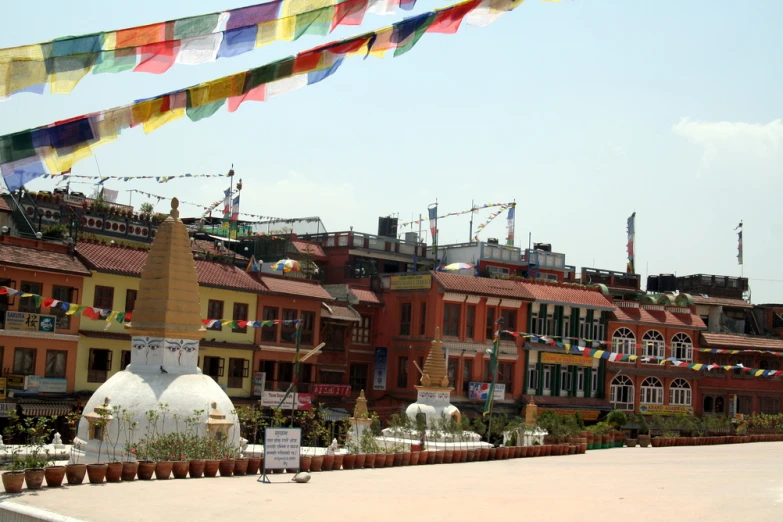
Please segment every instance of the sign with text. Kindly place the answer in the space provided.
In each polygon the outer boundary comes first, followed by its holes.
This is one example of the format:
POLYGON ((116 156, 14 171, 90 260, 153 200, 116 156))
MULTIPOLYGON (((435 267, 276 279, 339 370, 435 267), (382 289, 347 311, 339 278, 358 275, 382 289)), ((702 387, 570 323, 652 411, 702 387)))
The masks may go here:
POLYGON ((24 375, 11 374, 6 376, 6 382, 7 388, 11 389, 15 389, 26 390, 26 376, 24 375))
POLYGON ((46 315, 13 311, 6 311, 5 330, 26 331, 45 332, 54 333, 56 318, 54 315, 46 315))
MULTIPOLYGON (((43 378, 39 377, 37 384, 37 392, 40 394, 64 394, 67 390, 67 379, 61 378, 43 378)), ((28 392, 30 389, 30 383, 28 379, 28 392)))
POLYGON ((429 273, 425 275, 394 275, 390 277, 390 290, 426 290, 431 288, 432 282, 432 277, 429 273))
POLYGON ((386 347, 376 347, 375 352, 375 357, 373 375, 373 390, 386 390, 387 370, 387 359, 388 351, 386 347))
POLYGON ((281 406, 281 402, 285 396, 285 392, 273 391, 264 391, 262 396, 261 403, 262 406, 275 408, 279 407, 284 410, 292 410, 294 402, 294 394, 296 397, 296 410, 310 410, 312 407, 312 397, 310 394, 294 393, 290 392, 281 406))
POLYGON ((7 378, 4 377, 0 378, 0 400, 5 400, 7 396, 7 391, 6 393, 7 385, 6 379, 7 378))
MULTIPOLYGON (((490 383, 480 382, 471 382, 469 385, 469 398, 477 400, 486 400, 488 396, 490 387, 490 383)), ((503 400, 505 397, 505 384, 496 383, 492 400, 503 400)))
POLYGON ((315 395, 349 397, 351 392, 351 385, 321 384, 316 384, 312 386, 312 393, 315 395))
POLYGON ((266 470, 291 469, 299 469, 300 465, 301 428, 266 428, 264 436, 264 475, 266 470))
POLYGON ((265 386, 266 376, 266 372, 255 372, 252 380, 253 386, 253 395, 259 397, 263 396, 265 386))
POLYGON ((0 402, 0 418, 4 417, 8 417, 12 412, 15 412, 16 408, 16 402, 0 402))
POLYGON ((600 410, 583 410, 579 409, 557 408, 547 408, 539 407, 537 411, 538 416, 547 411, 553 411, 561 415, 574 415, 578 412, 583 420, 589 421, 593 421, 597 420, 600 415, 600 410))
POLYGON ((691 406, 672 405, 650 404, 642 404, 639 405, 639 413, 644 414, 674 415, 682 415, 689 414, 691 415, 695 412, 691 406))
POLYGON ((422 390, 420 389, 417 394, 417 402, 426 404, 437 405, 437 404, 446 405, 450 404, 450 392, 422 390))
POLYGON ((586 357, 554 353, 542 352, 540 355, 542 364, 555 364, 575 366, 592 367, 593 365, 593 359, 586 357))

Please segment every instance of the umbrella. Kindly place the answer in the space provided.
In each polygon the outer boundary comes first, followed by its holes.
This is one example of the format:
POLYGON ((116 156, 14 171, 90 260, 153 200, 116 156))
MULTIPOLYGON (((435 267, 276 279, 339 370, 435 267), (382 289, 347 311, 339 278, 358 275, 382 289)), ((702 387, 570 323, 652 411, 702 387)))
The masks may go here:
POLYGON ((283 259, 271 265, 271 268, 276 271, 280 271, 285 273, 290 272, 300 272, 301 268, 299 262, 295 260, 283 259))
POLYGON ((474 266, 469 264, 463 263, 452 263, 442 268, 443 270, 450 271, 463 270, 476 268, 474 266))

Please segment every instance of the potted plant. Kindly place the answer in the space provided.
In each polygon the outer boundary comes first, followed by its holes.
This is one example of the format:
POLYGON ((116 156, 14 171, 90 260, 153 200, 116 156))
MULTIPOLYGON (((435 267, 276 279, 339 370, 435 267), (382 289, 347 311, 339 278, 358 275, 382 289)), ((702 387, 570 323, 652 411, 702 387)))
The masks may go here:
POLYGON ((66 415, 66 421, 70 429, 72 436, 72 443, 70 453, 70 458, 69 462, 66 466, 66 480, 69 485, 75 485, 82 484, 87 470, 86 465, 79 463, 81 453, 82 443, 77 436, 77 431, 79 423, 82 417, 81 413, 77 412, 72 412, 66 415))
POLYGON ((130 412, 123 409, 120 415, 119 421, 118 430, 122 430, 125 436, 125 443, 124 447, 121 477, 121 481, 133 481, 136 477, 139 465, 136 459, 136 446, 134 441, 138 423, 133 420, 135 417, 135 412, 130 412))
POLYGON ((100 435, 98 438, 98 449, 97 462, 92 464, 87 464, 87 472, 90 484, 100 484, 104 482, 108 468, 107 464, 101 462, 103 455, 103 449, 104 443, 107 437, 106 433, 109 422, 112 418, 110 412, 112 411, 107 403, 104 403, 100 409, 96 407, 95 411, 99 417, 92 422, 96 425, 96 430, 100 435))
POLYGON ((111 450, 107 449, 108 460, 106 472, 106 481, 113 483, 122 481, 123 463, 120 459, 121 454, 118 454, 117 449, 122 431, 123 417, 128 413, 125 409, 115 404, 112 408, 112 416, 117 427, 114 438, 109 431, 106 435, 111 450))
MULTIPOLYGON (((266 426, 264 414, 261 408, 257 409, 251 409, 247 420, 249 424, 248 429, 248 439, 251 445, 256 449, 259 429, 263 431, 266 426)), ((261 467, 262 459, 254 454, 248 458, 248 466, 247 473, 253 475, 258 474, 261 467)))

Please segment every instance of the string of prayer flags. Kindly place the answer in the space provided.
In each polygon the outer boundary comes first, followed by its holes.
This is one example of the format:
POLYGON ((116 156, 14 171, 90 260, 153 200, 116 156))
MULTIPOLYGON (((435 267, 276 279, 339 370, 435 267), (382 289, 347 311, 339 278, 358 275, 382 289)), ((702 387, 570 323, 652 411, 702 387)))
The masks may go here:
POLYGON ((133 176, 116 176, 112 175, 104 176, 77 175, 73 174, 47 174, 43 175, 44 179, 50 178, 59 180, 80 179, 85 179, 98 180, 98 184, 104 184, 108 179, 126 182, 147 179, 153 179, 160 183, 165 183, 174 179, 191 178, 209 178, 226 177, 226 174, 187 174, 166 176, 153 176, 149 175, 133 176))
POLYGON ((442 32, 439 25, 432 31, 428 31, 439 18, 461 16, 470 23, 468 16, 477 10, 482 9, 499 15, 512 10, 521 4, 521 0, 468 0, 448 7, 400 21, 386 28, 326 44, 260 67, 120 107, 80 116, 48 125, 11 134, 0 136, 0 171, 9 190, 15 191, 25 183, 46 173, 60 173, 68 171, 74 164, 90 156, 94 148, 117 139, 124 130, 141 125, 147 134, 184 114, 192 121, 199 121, 212 115, 228 102, 235 107, 245 99, 265 99, 316 83, 332 74, 347 56, 383 56, 390 50, 408 52, 426 32, 442 32), (253 90, 263 86, 266 94, 246 98, 253 90), (168 117, 173 110, 176 117, 168 117))
MULTIPOLYGON (((502 207, 505 205, 511 205, 504 203, 489 203, 479 206, 475 206, 470 209, 462 211, 456 212, 452 212, 441 215, 436 217, 436 219, 442 219, 447 217, 456 216, 462 215, 478 211, 487 208, 502 207)), ((398 227, 406 227, 412 225, 417 225, 424 222, 429 221, 429 217, 425 216, 418 220, 402 223, 398 227)))
POLYGON ((276 326, 279 324, 288 325, 295 325, 299 323, 300 319, 290 320, 268 320, 258 321, 236 320, 204 319, 203 318, 202 323, 206 328, 213 328, 217 325, 231 327, 232 329, 253 328, 257 329, 260 328, 276 326))
POLYGON ((703 348, 699 348, 698 351, 700 352, 714 354, 728 354, 732 355, 741 354, 759 354, 772 355, 780 357, 783 357, 783 352, 779 352, 766 350, 746 349, 732 349, 734 350, 726 349, 719 349, 703 348))
POLYGON ((474 241, 478 241, 478 236, 482 230, 492 222, 496 218, 500 215, 508 208, 512 205, 502 204, 500 210, 489 215, 485 221, 481 223, 477 226, 475 235, 474 236, 474 241))
POLYGON ((41 307, 53 309, 58 309, 67 315, 80 316, 86 317, 93 320, 104 320, 108 322, 114 321, 118 323, 126 322, 131 320, 132 314, 128 312, 123 312, 95 307, 86 306, 50 298, 45 298, 39 295, 30 293, 26 293, 7 286, 0 286, 0 295, 17 296, 21 298, 33 298, 36 302, 36 307, 41 307))

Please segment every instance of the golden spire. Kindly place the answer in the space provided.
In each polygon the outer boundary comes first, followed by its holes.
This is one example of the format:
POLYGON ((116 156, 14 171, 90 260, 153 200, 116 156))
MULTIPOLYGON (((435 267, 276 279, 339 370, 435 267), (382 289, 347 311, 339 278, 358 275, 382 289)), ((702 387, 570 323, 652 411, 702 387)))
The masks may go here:
POLYGON ((440 329, 436 327, 435 338, 432 342, 430 350, 421 373, 421 387, 432 388, 453 389, 448 387, 448 375, 447 362, 443 350, 443 343, 440 337, 440 329))
POLYGON ((355 419, 364 418, 369 415, 367 407, 367 401, 365 397, 364 390, 362 389, 358 398, 357 398, 353 417, 355 419))
POLYGON ((140 284, 131 322, 127 326, 131 335, 196 340, 201 339, 205 330, 201 322, 198 277, 187 231, 183 223, 179 220, 178 199, 172 198, 170 216, 158 227, 156 236, 149 251, 145 265, 142 271, 140 284))

